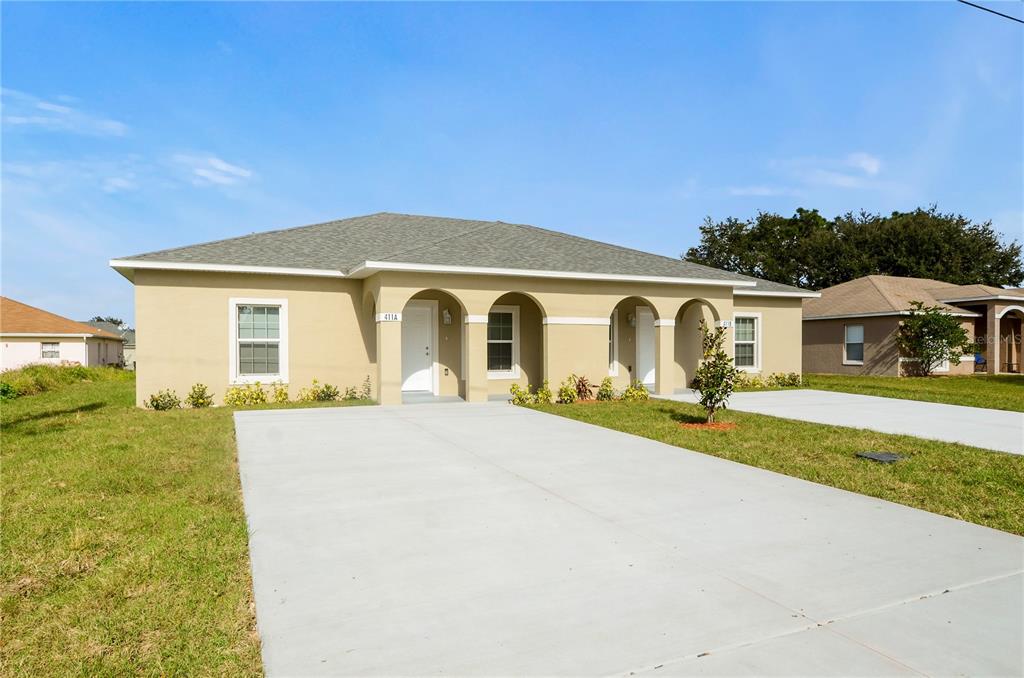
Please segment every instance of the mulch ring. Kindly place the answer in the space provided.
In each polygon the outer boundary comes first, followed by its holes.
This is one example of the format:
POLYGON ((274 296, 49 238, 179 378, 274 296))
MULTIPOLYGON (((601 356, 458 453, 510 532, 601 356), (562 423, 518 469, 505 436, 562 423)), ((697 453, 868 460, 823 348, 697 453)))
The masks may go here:
POLYGON ((733 422, 716 422, 712 423, 700 422, 687 422, 685 423, 680 423, 679 426, 684 429, 693 430, 702 430, 725 431, 736 429, 737 424, 733 422))

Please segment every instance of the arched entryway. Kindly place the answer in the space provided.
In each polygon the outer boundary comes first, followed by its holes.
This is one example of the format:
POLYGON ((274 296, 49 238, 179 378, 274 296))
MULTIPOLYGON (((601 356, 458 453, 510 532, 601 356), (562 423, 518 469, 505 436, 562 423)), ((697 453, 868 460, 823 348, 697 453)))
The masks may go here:
POLYGON ((686 389, 690 387, 702 355, 701 338, 699 325, 702 318, 711 328, 721 319, 713 305, 702 299, 692 299, 681 306, 676 316, 674 356, 675 360, 675 382, 677 389, 686 389))
POLYGON ((419 292, 411 297, 404 306, 401 319, 401 389, 403 397, 428 396, 455 397, 461 395, 462 370, 463 306, 459 300, 450 293, 435 288, 419 292))
POLYGON ((543 308, 532 296, 519 292, 509 292, 497 298, 489 309, 487 323, 486 351, 488 390, 489 395, 507 395, 512 384, 537 387, 543 382, 544 347, 543 320, 545 314, 543 308))
POLYGON ((998 371, 1002 373, 1021 373, 1024 369, 1022 362, 1022 349, 1024 349, 1024 340, 1022 340, 1022 330, 1024 330, 1024 307, 1018 306, 1010 306, 1002 310, 998 315, 999 329, 999 360, 998 371))
POLYGON ((609 370, 615 384, 622 385, 638 380, 653 388, 656 378, 657 361, 655 335, 655 323, 659 318, 657 311, 652 303, 640 296, 626 297, 615 305, 610 317, 609 342, 609 370))

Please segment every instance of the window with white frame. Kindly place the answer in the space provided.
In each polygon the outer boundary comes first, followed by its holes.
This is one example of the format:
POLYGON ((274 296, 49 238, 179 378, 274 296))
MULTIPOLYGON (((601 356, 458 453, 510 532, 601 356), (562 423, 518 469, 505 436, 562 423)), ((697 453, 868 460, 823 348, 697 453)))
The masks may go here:
POLYGON ((518 306, 493 306, 488 315, 487 332, 487 363, 488 377, 493 379, 510 378, 519 378, 518 356, 519 333, 518 328, 518 306))
POLYGON ((231 299, 230 304, 232 321, 231 370, 230 378, 233 383, 251 383, 257 381, 287 381, 287 304, 285 300, 245 299, 231 299))
POLYGON ((58 342, 41 342, 41 358, 48 359, 46 358, 59 359, 60 355, 58 342))
POLYGON ((752 314, 748 315, 735 315, 734 320, 734 364, 738 368, 752 371, 760 368, 760 315, 752 314))
POLYGON ((618 310, 614 309, 610 317, 609 330, 609 376, 618 376, 618 318, 618 310))
POLYGON ((849 365, 863 365, 864 357, 864 325, 844 325, 844 348, 843 363, 849 365))

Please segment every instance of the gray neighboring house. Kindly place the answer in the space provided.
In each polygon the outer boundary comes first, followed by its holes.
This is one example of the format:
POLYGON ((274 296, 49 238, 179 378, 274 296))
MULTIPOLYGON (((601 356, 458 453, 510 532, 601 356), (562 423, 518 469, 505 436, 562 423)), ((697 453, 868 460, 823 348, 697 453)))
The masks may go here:
POLYGON ((115 334, 122 338, 123 346, 122 361, 125 368, 131 370, 135 370, 135 330, 130 328, 124 328, 109 322, 101 321, 81 321, 83 324, 115 334))

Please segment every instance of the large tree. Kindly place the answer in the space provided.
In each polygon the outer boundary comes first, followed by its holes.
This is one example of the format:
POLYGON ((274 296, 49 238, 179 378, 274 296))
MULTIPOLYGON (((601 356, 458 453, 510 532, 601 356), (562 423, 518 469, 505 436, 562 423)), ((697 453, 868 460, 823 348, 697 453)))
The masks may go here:
POLYGON ((963 215, 941 213, 934 207, 906 212, 894 212, 887 216, 863 212, 845 214, 828 221, 815 210, 798 209, 791 218, 763 211, 747 222, 730 217, 718 223, 708 217, 700 229, 702 242, 682 255, 686 260, 778 282, 817 290, 869 274, 930 278, 957 284, 979 283, 1000 286, 1019 286, 1024 279, 1024 262, 1021 257, 1022 247, 1017 241, 1004 244, 990 222, 975 223, 963 215))

